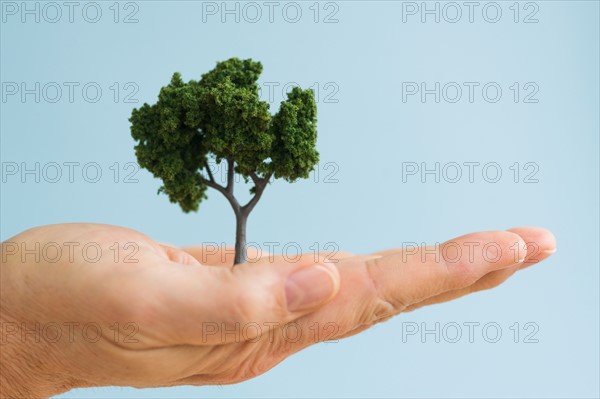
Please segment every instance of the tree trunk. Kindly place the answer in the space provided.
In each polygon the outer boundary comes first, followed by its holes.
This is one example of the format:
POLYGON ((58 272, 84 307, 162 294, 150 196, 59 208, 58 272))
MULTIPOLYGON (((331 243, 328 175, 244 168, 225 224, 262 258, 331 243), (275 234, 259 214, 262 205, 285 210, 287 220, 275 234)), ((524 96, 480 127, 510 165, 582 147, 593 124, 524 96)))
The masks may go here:
POLYGON ((245 212, 236 212, 236 233, 235 250, 235 254, 234 265, 240 264, 246 262, 246 224, 248 216, 245 212))

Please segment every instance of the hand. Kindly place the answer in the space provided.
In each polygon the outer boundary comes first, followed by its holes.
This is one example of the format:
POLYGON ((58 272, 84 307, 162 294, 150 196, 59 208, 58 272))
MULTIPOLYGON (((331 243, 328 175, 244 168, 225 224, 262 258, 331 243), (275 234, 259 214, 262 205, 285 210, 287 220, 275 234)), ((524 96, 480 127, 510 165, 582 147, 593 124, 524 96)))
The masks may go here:
POLYGON ((386 251, 366 256, 342 254, 331 260, 326 255, 304 254, 295 262, 276 256, 266 256, 255 262, 232 266, 233 253, 208 251, 201 247, 179 249, 158 243, 138 232, 115 226, 91 224, 65 224, 39 227, 24 232, 2 243, 1 305, 2 337, 1 368, 2 397, 37 397, 54 395, 76 387, 111 386, 147 387, 236 383, 262 374, 295 352, 320 341, 343 338, 355 334, 397 314, 497 286, 517 271, 545 259, 555 250, 555 239, 547 230, 530 227, 470 234, 431 248, 408 248, 386 251))

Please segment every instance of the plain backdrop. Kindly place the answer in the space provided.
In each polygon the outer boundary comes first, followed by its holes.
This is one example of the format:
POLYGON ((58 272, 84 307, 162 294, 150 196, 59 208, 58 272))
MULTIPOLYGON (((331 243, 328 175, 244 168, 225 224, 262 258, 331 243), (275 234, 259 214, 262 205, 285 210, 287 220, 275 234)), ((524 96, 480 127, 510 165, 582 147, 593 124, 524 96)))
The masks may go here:
POLYGON ((177 70, 185 80, 195 79, 228 57, 252 58, 263 62, 262 95, 276 111, 289 82, 317 89, 320 165, 310 179, 291 184, 279 180, 270 185, 249 220, 248 239, 264 248, 267 242, 280 243, 275 253, 337 249, 362 253, 414 243, 438 242, 473 231, 535 224, 551 229, 558 239, 558 252, 548 261, 518 274, 499 288, 398 317, 348 340, 317 345, 297 354, 259 378, 235 386, 185 387, 145 390, 112 387, 72 391, 63 398, 292 397, 599 397, 598 155, 599 151, 599 4, 595 1, 481 2, 472 9, 459 3, 367 1, 245 3, 241 2, 157 1, 77 3, 70 20, 68 7, 60 3, 2 2, 1 36, 1 153, 2 161, 1 236, 3 240, 35 225, 82 221, 115 224, 139 230, 158 240, 181 245, 209 242, 233 244, 235 220, 227 202, 213 190, 197 214, 185 214, 156 191, 162 183, 136 167, 128 119, 133 107, 155 102, 159 90, 177 70), (471 343, 468 336, 470 323, 478 323, 471 343), (420 334, 437 327, 440 333, 420 334), (415 336, 406 332, 417 325, 415 336))

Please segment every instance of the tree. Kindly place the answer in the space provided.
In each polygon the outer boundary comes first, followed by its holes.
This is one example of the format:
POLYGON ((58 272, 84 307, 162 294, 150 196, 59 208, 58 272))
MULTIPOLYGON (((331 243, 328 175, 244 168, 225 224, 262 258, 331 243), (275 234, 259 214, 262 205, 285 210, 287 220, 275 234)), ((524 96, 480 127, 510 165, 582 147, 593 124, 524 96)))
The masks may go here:
POLYGON ((257 81, 262 71, 262 63, 232 58, 217 64, 214 69, 202 75, 199 81, 191 80, 185 84, 178 72, 174 74, 169 84, 161 88, 156 105, 145 104, 133 110, 130 119, 132 136, 137 143, 135 150, 139 164, 164 182, 158 193, 165 192, 172 203, 178 203, 184 212, 197 211, 201 201, 207 198, 206 191, 209 186, 223 194, 233 208, 236 219, 235 264, 245 262, 246 230, 248 216, 258 202, 271 178, 281 178, 289 182, 308 177, 320 158, 316 148, 316 106, 313 90, 293 87, 275 115, 271 115, 268 103, 260 99, 257 81), (240 174, 246 182, 252 182, 251 199, 242 206, 234 195, 234 173, 240 174), (208 165, 212 159, 218 165, 227 165, 227 184, 219 184, 208 165))

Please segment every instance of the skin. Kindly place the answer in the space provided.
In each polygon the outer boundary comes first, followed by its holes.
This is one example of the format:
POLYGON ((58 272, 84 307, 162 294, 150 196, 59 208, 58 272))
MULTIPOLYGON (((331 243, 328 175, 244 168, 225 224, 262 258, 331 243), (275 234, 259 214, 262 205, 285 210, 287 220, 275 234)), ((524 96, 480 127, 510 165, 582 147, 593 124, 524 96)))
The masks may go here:
MULTIPOLYGON (((209 252, 200 247, 178 248, 156 242, 139 232, 121 227, 93 224, 62 224, 32 228, 2 243, 0 320, 2 324, 1 396, 27 398, 52 396, 78 387, 114 386, 155 387, 186 385, 232 384, 253 378, 267 371, 294 353, 318 342, 351 336, 400 313, 451 300, 501 284, 516 272, 547 258, 557 248, 554 236, 545 229, 531 227, 473 233, 431 248, 423 258, 424 249, 410 250, 393 249, 369 255, 338 254, 334 262, 326 262, 327 255, 306 254, 296 261, 269 255, 254 262, 233 266, 233 251, 209 252), (287 277, 298 270, 316 268, 327 277, 329 292, 322 302, 291 311, 285 284, 287 277), (31 249, 66 242, 80 243, 70 259, 67 249, 53 264, 54 252, 36 259, 30 252, 24 260, 19 248, 31 249), (103 252, 96 262, 94 249, 83 256, 82 246, 90 242, 99 244, 103 252), (36 343, 35 322, 40 326, 61 326, 62 335, 48 328, 36 343), (83 330, 91 321, 101 328, 102 336, 94 343, 98 330, 83 330), (486 257, 482 248, 489 243, 502 250, 500 257, 491 249, 486 257), (129 258, 133 251, 124 249, 125 243, 134 243, 137 252, 129 258), (452 250, 458 246, 464 249, 460 257, 452 250), (115 258, 114 242, 122 249, 115 258), (467 243, 475 248, 469 257, 467 243)), ((257 257, 249 253, 249 260, 257 257)))

